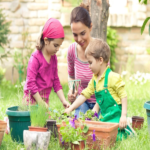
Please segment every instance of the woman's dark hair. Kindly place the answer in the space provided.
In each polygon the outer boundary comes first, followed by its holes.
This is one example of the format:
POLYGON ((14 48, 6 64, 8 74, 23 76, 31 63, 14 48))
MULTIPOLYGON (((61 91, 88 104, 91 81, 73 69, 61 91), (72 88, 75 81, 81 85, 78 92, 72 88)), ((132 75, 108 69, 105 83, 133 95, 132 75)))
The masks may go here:
POLYGON ((81 4, 79 7, 75 7, 72 11, 71 13, 70 24, 74 22, 80 22, 84 24, 89 28, 91 27, 91 19, 89 13, 89 6, 82 3, 81 4))

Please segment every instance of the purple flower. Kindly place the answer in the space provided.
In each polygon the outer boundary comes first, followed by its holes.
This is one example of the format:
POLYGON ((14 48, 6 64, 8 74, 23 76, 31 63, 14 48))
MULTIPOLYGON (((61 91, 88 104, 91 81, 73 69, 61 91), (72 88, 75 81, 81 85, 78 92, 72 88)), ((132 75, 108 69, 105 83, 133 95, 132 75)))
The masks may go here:
POLYGON ((62 141, 62 137, 60 140, 63 145, 64 145, 64 141, 62 141))
POLYGON ((95 130, 93 130, 93 134, 92 135, 93 141, 96 141, 95 136, 95 130))
POLYGON ((76 117, 72 120, 77 120, 77 115, 74 116, 76 117))
POLYGON ((75 120, 71 121, 73 120, 69 120, 70 125, 74 128, 75 128, 75 120))
POLYGON ((95 110, 94 117, 97 117, 98 119, 98 115, 96 111, 95 110))

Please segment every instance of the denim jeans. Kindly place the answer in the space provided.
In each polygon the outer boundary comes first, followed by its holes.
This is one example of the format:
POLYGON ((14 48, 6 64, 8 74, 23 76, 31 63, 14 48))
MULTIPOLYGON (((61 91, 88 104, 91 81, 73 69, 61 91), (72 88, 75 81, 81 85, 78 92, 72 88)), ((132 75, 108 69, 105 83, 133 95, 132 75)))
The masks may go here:
MULTIPOLYGON (((93 108, 95 104, 96 103, 90 103, 86 101, 75 110, 75 114, 73 115, 77 115, 77 118, 79 118, 79 113, 82 112, 85 114, 87 110, 92 109, 93 109, 93 108)), ((98 117, 100 115, 100 111, 99 110, 98 117)))

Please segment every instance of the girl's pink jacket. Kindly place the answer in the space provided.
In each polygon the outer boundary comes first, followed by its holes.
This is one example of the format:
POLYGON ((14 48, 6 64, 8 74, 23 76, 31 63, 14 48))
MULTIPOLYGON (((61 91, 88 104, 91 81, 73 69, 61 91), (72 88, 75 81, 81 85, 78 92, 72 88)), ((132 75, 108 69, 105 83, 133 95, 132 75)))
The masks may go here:
POLYGON ((31 56, 28 64, 26 82, 24 88, 24 97, 28 102, 30 99, 30 102, 35 103, 35 99, 33 97, 34 94, 38 92, 39 92, 41 96, 46 102, 47 103, 49 103, 49 96, 53 86, 55 92, 56 92, 63 88, 62 87, 59 80, 58 74, 57 63, 57 59, 56 55, 52 56, 51 57, 50 63, 47 62, 44 57, 41 51, 37 50, 31 55, 31 56))

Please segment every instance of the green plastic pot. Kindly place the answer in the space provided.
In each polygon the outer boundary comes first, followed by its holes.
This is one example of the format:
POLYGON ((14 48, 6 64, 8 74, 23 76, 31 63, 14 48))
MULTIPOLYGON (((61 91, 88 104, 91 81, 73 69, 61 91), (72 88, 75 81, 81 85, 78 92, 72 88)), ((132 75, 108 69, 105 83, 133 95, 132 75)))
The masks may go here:
POLYGON ((23 143, 23 132, 24 130, 28 130, 28 126, 31 126, 30 115, 29 111, 18 111, 18 106, 12 106, 14 107, 10 107, 6 110, 6 114, 7 114, 9 119, 10 133, 13 141, 15 141, 19 143, 23 143))
POLYGON ((148 129, 149 135, 150 133, 150 101, 148 101, 144 103, 144 107, 146 110, 147 115, 148 129))

